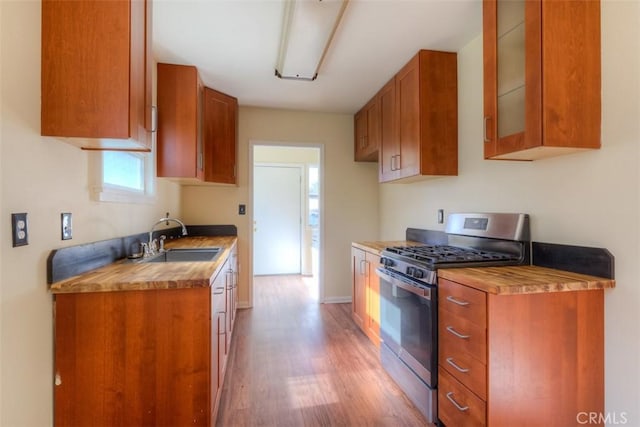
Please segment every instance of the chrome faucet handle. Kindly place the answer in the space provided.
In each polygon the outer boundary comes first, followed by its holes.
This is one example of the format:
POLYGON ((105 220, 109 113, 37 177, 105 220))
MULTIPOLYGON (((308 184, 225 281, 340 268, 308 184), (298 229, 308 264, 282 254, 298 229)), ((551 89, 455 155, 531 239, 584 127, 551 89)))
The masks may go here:
POLYGON ((146 242, 141 242, 140 244, 143 257, 147 257, 151 255, 150 251, 149 246, 146 242))
POLYGON ((158 240, 156 239, 154 239, 149 242, 149 249, 151 254, 155 254, 156 253, 158 240))
POLYGON ((165 252, 164 243, 166 239, 166 237, 165 235, 161 235, 159 238, 159 252, 165 252))

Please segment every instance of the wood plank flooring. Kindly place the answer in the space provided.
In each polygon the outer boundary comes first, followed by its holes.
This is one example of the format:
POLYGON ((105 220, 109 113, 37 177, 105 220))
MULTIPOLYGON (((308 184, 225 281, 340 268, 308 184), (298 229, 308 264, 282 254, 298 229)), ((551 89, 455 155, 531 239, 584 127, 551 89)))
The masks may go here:
POLYGON ((427 422, 383 370, 379 362, 378 351, 351 320, 351 304, 318 304, 313 295, 313 285, 300 276, 262 276, 255 279, 254 308, 238 311, 224 386, 216 426, 425 426, 427 422))

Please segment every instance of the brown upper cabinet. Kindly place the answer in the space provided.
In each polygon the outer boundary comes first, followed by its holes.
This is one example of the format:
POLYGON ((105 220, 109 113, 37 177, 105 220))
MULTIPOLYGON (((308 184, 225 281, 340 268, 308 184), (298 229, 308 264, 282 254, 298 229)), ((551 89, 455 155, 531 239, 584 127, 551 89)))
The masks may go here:
POLYGON ((202 125, 204 87, 200 79, 196 67, 192 66, 157 63, 157 94, 158 116, 157 153, 157 176, 162 177, 203 179, 204 174, 203 165, 202 125))
POLYGON ((196 179, 201 182, 236 184, 237 99, 204 86, 195 67, 191 66, 158 63, 158 84, 157 95, 158 109, 157 176, 186 179, 196 179))
POLYGON ((41 135, 46 136, 66 137, 65 141, 86 149, 112 149, 142 151, 151 151, 151 61, 150 51, 151 39, 151 0, 77 1, 53 0, 42 0, 41 96, 41 135))
POLYGON ((488 159, 533 160, 560 155, 586 149, 600 149, 601 125, 601 77, 600 0, 517 1, 485 0, 483 4, 484 80, 484 156, 488 159))
POLYGON ((236 98, 206 87, 204 94, 203 148, 204 166, 204 181, 231 184, 236 184, 237 168, 236 162, 237 156, 237 136, 236 129, 237 125, 238 103, 236 98))
POLYGON ((369 101, 354 117, 355 137, 355 142, 354 146, 355 152, 355 161, 370 162, 378 162, 378 157, 380 134, 380 106, 378 97, 376 96, 369 101))
MULTIPOLYGON (((366 160, 358 157, 359 145, 366 146, 362 141, 367 139, 378 143, 377 152, 379 163, 379 182, 399 181, 409 181, 427 176, 457 175, 458 144, 457 139, 457 57, 456 53, 424 50, 420 50, 376 95, 355 117, 356 139, 356 160, 366 160), (365 131, 364 138, 359 139, 365 131)), ((373 160, 372 156, 365 159, 373 160)))
POLYGON ((457 137, 457 57, 456 53, 421 50, 397 73, 392 81, 382 90, 394 91, 393 100, 389 97, 387 101, 382 101, 382 133, 380 159, 380 181, 408 180, 430 176, 457 175, 458 148, 457 137), (384 122, 391 119, 391 123, 384 122))

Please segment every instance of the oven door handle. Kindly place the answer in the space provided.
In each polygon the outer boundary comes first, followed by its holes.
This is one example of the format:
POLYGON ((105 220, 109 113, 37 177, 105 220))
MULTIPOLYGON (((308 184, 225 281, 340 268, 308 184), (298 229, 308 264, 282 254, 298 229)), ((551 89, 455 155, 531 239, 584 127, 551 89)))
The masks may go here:
POLYGON ((419 287, 406 282, 384 270, 385 269, 377 268, 376 272, 378 276, 388 281, 393 285, 403 289, 420 297, 431 301, 431 290, 419 287))

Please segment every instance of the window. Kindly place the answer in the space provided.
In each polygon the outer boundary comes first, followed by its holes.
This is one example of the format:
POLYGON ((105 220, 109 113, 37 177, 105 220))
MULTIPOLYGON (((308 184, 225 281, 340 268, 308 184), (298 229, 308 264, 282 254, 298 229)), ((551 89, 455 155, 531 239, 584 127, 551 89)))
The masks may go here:
POLYGON ((148 202, 154 200, 154 181, 153 158, 152 153, 120 151, 103 151, 94 153, 93 163, 94 177, 94 184, 92 188, 92 195, 95 200, 101 201, 135 203, 148 202))

